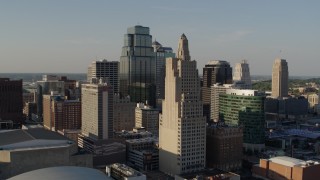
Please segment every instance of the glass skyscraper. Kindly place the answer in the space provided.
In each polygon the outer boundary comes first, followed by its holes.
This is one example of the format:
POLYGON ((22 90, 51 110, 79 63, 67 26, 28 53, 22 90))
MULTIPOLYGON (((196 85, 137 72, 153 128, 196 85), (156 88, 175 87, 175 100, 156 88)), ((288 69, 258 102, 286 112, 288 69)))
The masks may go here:
POLYGON ((156 102, 156 95, 155 72, 156 67, 155 64, 155 58, 152 45, 152 38, 149 27, 145 27, 138 25, 133 27, 129 27, 124 37, 124 46, 122 47, 122 51, 120 59, 120 92, 121 96, 125 96, 129 95, 131 97, 131 101, 136 102, 144 102, 148 101, 149 105, 155 106, 156 102))

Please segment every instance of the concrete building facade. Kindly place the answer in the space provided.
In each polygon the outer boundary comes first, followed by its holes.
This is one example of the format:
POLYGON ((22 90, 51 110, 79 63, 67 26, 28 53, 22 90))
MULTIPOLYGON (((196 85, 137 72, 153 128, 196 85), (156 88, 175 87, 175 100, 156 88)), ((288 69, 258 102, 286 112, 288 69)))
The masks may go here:
POLYGON ((93 84, 83 84, 82 87, 82 106, 81 104, 82 110, 82 134, 88 137, 96 140, 101 139, 107 139, 113 137, 113 90, 112 86, 107 83, 101 79, 100 79, 99 83, 93 84))
POLYGON ((143 103, 138 103, 136 108, 135 109, 135 127, 144 127, 147 131, 151 132, 154 136, 158 137, 159 135, 159 110, 153 108, 143 103))
POLYGON ((159 134, 159 169, 163 172, 172 175, 174 175, 199 170, 205 168, 206 150, 206 120, 203 116, 202 107, 202 103, 200 97, 200 80, 195 60, 191 61, 191 58, 189 54, 188 41, 184 33, 179 40, 177 58, 166 58, 165 97, 163 103, 162 114, 160 115, 159 134))
POLYGON ((103 78, 108 78, 108 81, 111 85, 113 87, 114 93, 119 93, 119 62, 117 61, 108 61, 105 59, 98 61, 94 61, 89 65, 87 75, 87 81, 89 82, 94 78, 98 79, 103 78))
POLYGON ((133 129, 134 126, 135 128, 135 113, 136 103, 130 101, 130 97, 128 96, 122 98, 121 99, 119 94, 114 94, 113 113, 113 128, 115 132, 124 130, 129 131, 133 129))
POLYGON ((242 60, 241 63, 236 63, 234 70, 233 77, 233 82, 243 82, 243 89, 250 89, 252 88, 252 84, 251 79, 249 65, 247 62, 247 60, 242 60))
POLYGON ((288 65, 285 59, 276 59, 273 65, 272 74, 272 97, 276 98, 280 98, 287 97, 288 95, 288 77, 289 79, 288 65))

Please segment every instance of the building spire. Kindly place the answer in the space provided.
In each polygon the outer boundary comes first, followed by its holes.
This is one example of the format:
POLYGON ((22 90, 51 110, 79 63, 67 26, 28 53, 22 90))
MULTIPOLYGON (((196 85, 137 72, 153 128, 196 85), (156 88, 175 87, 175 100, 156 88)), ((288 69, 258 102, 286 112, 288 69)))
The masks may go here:
POLYGON ((184 33, 183 33, 180 38, 178 46, 177 58, 183 60, 185 60, 190 61, 191 59, 189 52, 188 44, 188 40, 184 33))

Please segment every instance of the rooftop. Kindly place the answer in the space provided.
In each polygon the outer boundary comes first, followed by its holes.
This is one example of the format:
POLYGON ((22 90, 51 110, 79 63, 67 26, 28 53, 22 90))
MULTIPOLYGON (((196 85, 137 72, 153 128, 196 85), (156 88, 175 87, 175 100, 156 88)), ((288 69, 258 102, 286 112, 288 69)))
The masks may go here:
POLYGON ((0 131, 0 148, 6 150, 15 150, 28 149, 43 148, 56 147, 69 146, 75 142, 69 140, 68 138, 63 136, 58 133, 40 128, 33 128, 35 129, 30 129, 24 130, 20 129, 14 130, 10 130, 0 131))
POLYGON ((116 163, 114 164, 113 164, 109 167, 115 169, 122 172, 123 173, 128 177, 133 177, 141 176, 145 175, 143 174, 138 171, 137 171, 134 169, 124 164, 116 163))
POLYGON ((58 167, 53 167, 41 169, 36 170, 24 173, 10 178, 10 180, 25 180, 27 179, 40 180, 44 179, 49 180, 55 180, 59 179, 64 180, 62 179, 71 180, 82 180, 91 179, 100 180, 104 180, 113 179, 109 177, 108 177, 103 173, 98 170, 89 168, 82 167, 66 166, 60 166, 58 167))
POLYGON ((269 159, 269 161, 279 164, 292 167, 296 165, 298 165, 305 161, 298 159, 286 156, 277 156, 279 157, 274 157, 269 159))

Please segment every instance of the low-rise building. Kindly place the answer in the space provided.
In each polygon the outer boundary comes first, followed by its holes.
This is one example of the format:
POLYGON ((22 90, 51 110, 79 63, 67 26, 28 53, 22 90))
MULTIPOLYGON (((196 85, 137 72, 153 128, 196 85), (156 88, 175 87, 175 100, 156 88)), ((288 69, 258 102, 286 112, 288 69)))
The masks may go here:
POLYGON ((253 166, 252 171, 254 177, 256 177, 266 179, 273 179, 278 180, 283 179, 306 180, 316 180, 320 179, 320 166, 319 162, 313 161, 305 161, 285 156, 277 156, 279 157, 275 157, 268 159, 260 159, 260 164, 253 166))
POLYGON ((57 166, 75 166, 92 167, 92 155, 89 154, 79 153, 77 144, 69 139, 55 132, 46 130, 41 128, 32 128, 27 130, 6 130, 0 131, 0 179, 6 179, 19 174, 38 169, 43 168, 57 166))
POLYGON ((137 103, 137 106, 135 110, 135 127, 144 127, 147 131, 151 132, 154 136, 158 137, 159 131, 159 110, 155 109, 148 105, 146 105, 143 103, 137 103))
POLYGON ((108 166, 106 166, 106 174, 110 177, 114 178, 116 180, 146 180, 146 175, 143 174, 138 171, 137 171, 130 167, 125 165, 125 164, 116 163, 108 166))
POLYGON ((133 167, 133 168, 145 171, 156 170, 159 168, 159 151, 157 145, 158 141, 151 137, 147 137, 149 138, 134 139, 126 140, 127 156, 127 163, 128 165, 133 167))

